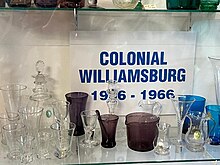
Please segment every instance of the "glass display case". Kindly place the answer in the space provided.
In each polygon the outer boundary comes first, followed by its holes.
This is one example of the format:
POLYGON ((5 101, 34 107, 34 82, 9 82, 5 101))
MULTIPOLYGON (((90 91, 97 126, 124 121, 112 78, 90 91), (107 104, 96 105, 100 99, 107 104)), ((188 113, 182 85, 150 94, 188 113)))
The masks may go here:
MULTIPOLYGON (((32 84, 32 80, 28 77, 35 71, 24 68, 32 68, 33 64, 40 58, 49 61, 50 68, 45 69, 49 76, 49 88, 57 88, 54 94, 56 98, 62 98, 66 92, 71 89, 69 70, 66 66, 70 64, 69 49, 69 33, 76 30, 81 31, 118 31, 122 30, 129 31, 194 31, 198 33, 197 39, 198 43, 197 52, 204 55, 209 51, 212 54, 219 54, 220 47, 218 42, 219 38, 219 34, 215 34, 218 30, 218 26, 213 20, 220 20, 220 10, 209 11, 199 10, 177 10, 157 9, 136 10, 132 9, 118 9, 120 8, 102 6, 98 3, 98 8, 86 8, 88 7, 74 9, 70 8, 39 8, 41 7, 18 8, 4 7, 0 8, 0 29, 2 32, 0 35, 0 51, 3 53, 0 56, 0 68, 4 68, 2 74, 1 83, 15 80, 25 82, 27 79, 27 85, 32 84), (200 27, 205 26, 205 30, 200 27)), ((125 116, 120 115, 119 123, 117 128, 116 137, 116 147, 109 149, 99 146, 92 148, 84 148, 78 144, 83 137, 74 137, 74 143, 71 156, 62 160, 56 158, 49 160, 34 159, 33 164, 129 164, 143 164, 152 163, 156 164, 167 163, 186 163, 191 164, 192 162, 200 164, 203 163, 219 163, 220 159, 219 153, 220 151, 220 146, 211 145, 205 144, 205 152, 192 152, 184 148, 181 154, 175 152, 175 146, 171 144, 170 154, 163 156, 155 154, 153 151, 145 152, 139 152, 129 149, 127 145, 125 122, 125 116)), ((161 119, 171 122, 170 137, 171 141, 175 138, 177 129, 174 123, 175 115, 160 114, 161 119)), ((4 152, 5 146, 1 146, 0 164, 7 164, 11 163, 6 157, 4 152)), ((196 63, 199 65, 199 69, 207 65, 207 62, 199 63, 205 60, 205 56, 197 57, 196 63)), ((204 93, 209 99, 210 103, 215 96, 211 96, 210 91, 204 91, 204 93)), ((99 141, 101 136, 99 127, 96 132, 96 137, 99 141)), ((199 84, 202 78, 199 77, 195 79, 195 84, 199 84)), ((201 93, 195 85, 194 93, 201 93)), ((204 85, 212 86, 206 79, 204 85)), ((215 87, 211 87, 212 92, 215 87)))

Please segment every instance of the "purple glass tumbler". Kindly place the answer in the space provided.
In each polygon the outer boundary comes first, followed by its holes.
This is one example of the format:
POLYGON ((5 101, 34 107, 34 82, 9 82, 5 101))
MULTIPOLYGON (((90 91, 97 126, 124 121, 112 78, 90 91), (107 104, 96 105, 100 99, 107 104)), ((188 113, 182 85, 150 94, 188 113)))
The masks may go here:
POLYGON ((65 95, 67 101, 70 102, 70 106, 69 110, 70 120, 71 122, 76 124, 76 127, 74 132, 74 136, 79 136, 85 134, 84 129, 82 121, 80 114, 80 113, 86 109, 86 105, 88 96, 88 94, 84 92, 70 92, 65 95))
POLYGON ((100 124, 102 139, 101 146, 105 148, 112 148, 116 146, 116 143, 115 139, 117 123, 118 123, 119 116, 118 116, 114 114, 103 114, 102 116, 101 114, 101 119, 98 120, 100 124))

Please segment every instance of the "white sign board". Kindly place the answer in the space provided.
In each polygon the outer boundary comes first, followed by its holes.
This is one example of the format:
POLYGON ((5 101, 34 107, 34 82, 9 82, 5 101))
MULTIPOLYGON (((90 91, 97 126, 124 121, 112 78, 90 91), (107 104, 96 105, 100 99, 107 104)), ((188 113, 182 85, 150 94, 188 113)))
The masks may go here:
POLYGON ((113 79, 118 82, 119 92, 118 98, 119 104, 115 113, 120 114, 126 114, 138 110, 138 102, 143 99, 149 99, 159 101, 163 106, 162 113, 175 113, 169 98, 171 95, 180 94, 191 94, 193 86, 194 67, 195 47, 196 37, 195 33, 189 32, 130 32, 108 31, 104 32, 90 31, 78 31, 71 33, 70 49, 71 61, 71 76, 72 80, 71 85, 72 91, 83 91, 88 93, 89 97, 87 105, 88 109, 98 109, 103 113, 108 112, 106 101, 107 97, 106 93, 108 80, 113 79))

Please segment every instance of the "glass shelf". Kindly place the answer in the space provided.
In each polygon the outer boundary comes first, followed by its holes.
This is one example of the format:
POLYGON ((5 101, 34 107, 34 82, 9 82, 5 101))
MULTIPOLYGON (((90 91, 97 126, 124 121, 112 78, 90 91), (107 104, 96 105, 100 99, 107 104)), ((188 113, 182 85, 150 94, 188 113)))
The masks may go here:
MULTIPOLYGON (((95 12, 99 11, 103 11, 110 12, 110 11, 117 12, 147 12, 152 13, 150 12, 167 13, 177 12, 182 13, 207 13, 205 12, 211 13, 220 12, 220 10, 176 10, 158 9, 146 9, 142 10, 130 9, 110 8, 104 8, 100 7, 96 8, 90 8, 84 7, 82 8, 77 8, 78 11, 91 11, 89 12, 95 11, 95 12)), ((49 8, 31 7, 0 7, 0 11, 6 11, 27 10, 47 10, 51 11, 52 10, 71 11, 74 9, 72 8, 58 8, 60 7, 54 8, 49 8)))
POLYGON ((220 12, 220 10, 175 10, 159 9, 148 9, 140 10, 132 9, 128 9, 112 8, 88 8, 84 7, 86 8, 78 8, 79 11, 110 11, 121 12, 125 11, 128 12, 126 11, 133 12, 164 12, 162 13, 167 12, 189 12, 187 13, 194 12, 220 12))

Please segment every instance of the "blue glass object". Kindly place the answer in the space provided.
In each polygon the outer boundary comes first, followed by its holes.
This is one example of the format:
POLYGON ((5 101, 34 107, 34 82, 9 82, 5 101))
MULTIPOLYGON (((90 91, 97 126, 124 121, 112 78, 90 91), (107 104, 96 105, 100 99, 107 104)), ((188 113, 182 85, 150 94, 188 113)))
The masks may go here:
POLYGON ((208 133, 210 141, 210 144, 213 145, 220 145, 220 106, 218 105, 207 105, 206 108, 206 110, 208 114, 211 118, 212 120, 208 121, 208 133), (215 121, 212 121, 213 119, 215 121))
MULTIPOLYGON (((194 111, 204 112, 205 105, 206 99, 204 97, 195 95, 184 95, 188 97, 186 99, 188 100, 195 99, 195 100, 189 109, 189 112, 187 113, 192 113, 194 111)), ((185 134, 187 131, 189 127, 189 120, 187 117, 184 122, 183 129, 183 131, 181 131, 185 134)))

